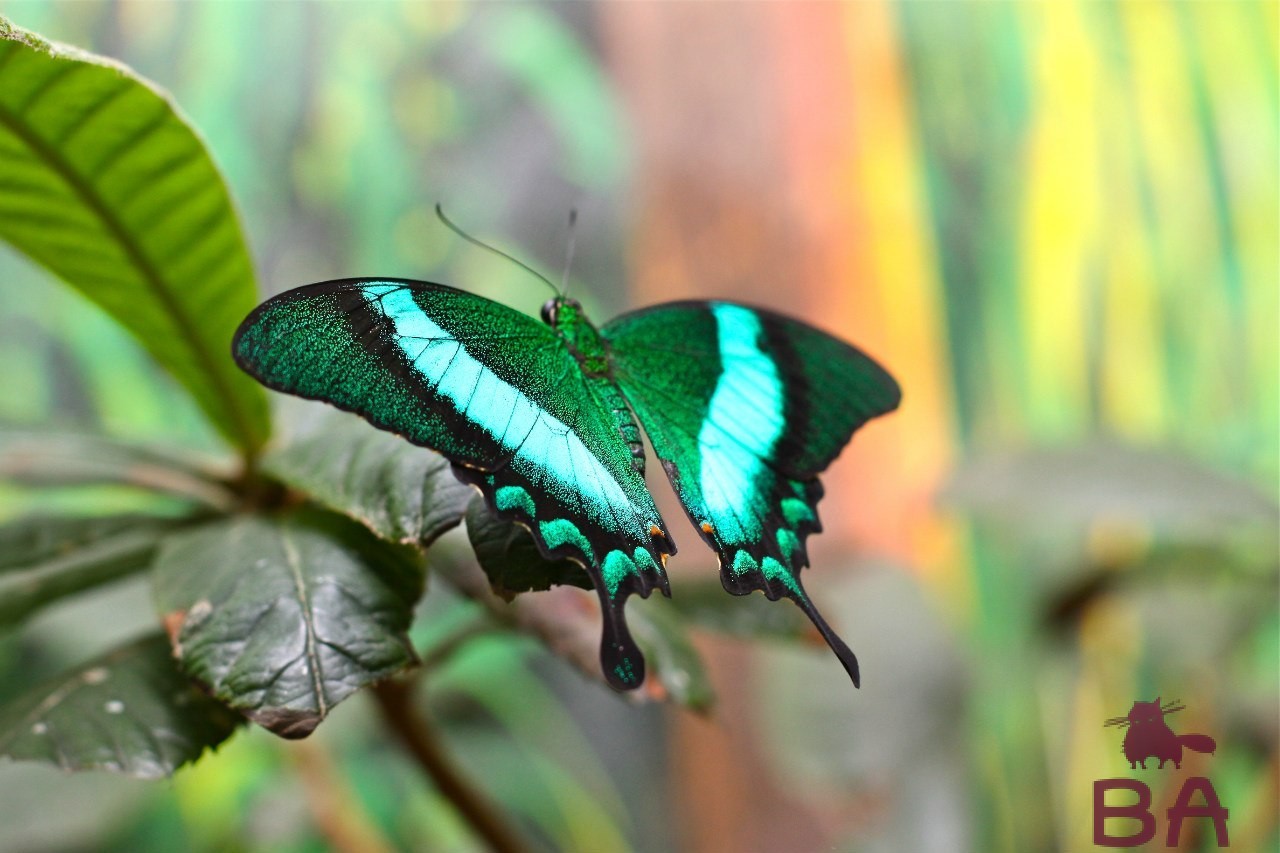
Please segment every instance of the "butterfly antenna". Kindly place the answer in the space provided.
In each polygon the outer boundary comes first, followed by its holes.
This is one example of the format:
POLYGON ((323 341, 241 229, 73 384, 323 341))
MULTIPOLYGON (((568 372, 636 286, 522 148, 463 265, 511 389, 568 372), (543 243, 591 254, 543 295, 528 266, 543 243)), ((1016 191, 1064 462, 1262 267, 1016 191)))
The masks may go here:
POLYGON ((562 278, 561 295, 567 295, 569 284, 569 276, 574 257, 576 242, 576 232, 577 208, 571 208, 569 216, 568 242, 566 254, 566 259, 564 271, 562 278))
POLYGON ((561 291, 547 278, 527 264, 495 247, 485 243, 465 232, 449 219, 445 214, 440 203, 436 203, 435 209, 437 216, 446 227, 468 242, 478 247, 501 257, 513 263, 546 284, 559 296, 561 291))

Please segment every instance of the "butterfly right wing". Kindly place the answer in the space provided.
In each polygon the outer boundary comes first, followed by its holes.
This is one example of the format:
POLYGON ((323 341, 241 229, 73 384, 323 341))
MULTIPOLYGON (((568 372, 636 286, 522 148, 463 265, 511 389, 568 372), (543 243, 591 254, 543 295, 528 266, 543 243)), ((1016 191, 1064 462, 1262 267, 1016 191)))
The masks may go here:
POLYGON ((610 347, 615 377, 649 437, 687 514, 720 558, 722 585, 734 595, 763 590, 770 599, 789 597, 804 610, 857 684, 859 679, 856 657, 824 621, 802 587, 800 571, 809 563, 804 540, 820 528, 816 505, 823 492, 818 477, 863 422, 896 408, 900 394, 896 382, 872 359, 844 342, 793 319, 764 310, 723 302, 682 302, 650 307, 618 317, 600 330, 610 347))
POLYGON ((607 678, 616 688, 631 689, 643 681, 643 660, 626 628, 622 606, 632 592, 647 596, 654 587, 669 592, 662 561, 675 550, 642 479, 632 466, 630 450, 566 346, 550 328, 506 306, 443 285, 403 280, 350 279, 301 287, 268 300, 247 317, 233 340, 233 357, 242 368, 271 388, 334 404, 451 459, 457 476, 481 490, 493 512, 526 525, 545 557, 574 559, 586 568, 600 596, 605 624, 600 658, 607 678))

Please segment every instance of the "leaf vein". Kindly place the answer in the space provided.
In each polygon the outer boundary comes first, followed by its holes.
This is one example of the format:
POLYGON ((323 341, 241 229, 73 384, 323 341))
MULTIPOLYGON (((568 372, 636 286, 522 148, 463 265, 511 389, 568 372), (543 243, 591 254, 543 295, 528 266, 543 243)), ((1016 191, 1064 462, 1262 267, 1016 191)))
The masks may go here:
POLYGON ((281 530, 281 538, 287 563, 301 607, 306 630, 305 637, 305 644, 312 685, 316 696, 318 713, 321 718, 327 716, 328 710, 319 658, 316 648, 316 630, 313 613, 306 592, 305 580, 302 575, 300 559, 295 546, 287 530, 281 530))

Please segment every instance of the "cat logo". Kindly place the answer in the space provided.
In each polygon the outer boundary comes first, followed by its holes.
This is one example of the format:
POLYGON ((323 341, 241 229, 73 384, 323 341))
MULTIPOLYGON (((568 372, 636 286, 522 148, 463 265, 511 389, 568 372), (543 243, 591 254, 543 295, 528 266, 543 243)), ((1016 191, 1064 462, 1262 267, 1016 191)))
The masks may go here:
POLYGON ((1176 735, 1164 720, 1165 715, 1183 710, 1185 706, 1177 702, 1163 703, 1158 696, 1154 702, 1135 701, 1127 717, 1110 718, 1104 725, 1128 728, 1122 744, 1122 750, 1132 769, 1146 769, 1146 758, 1155 758, 1159 760, 1158 769, 1163 769, 1167 761, 1172 761, 1176 770, 1180 769, 1184 748, 1203 753, 1213 754, 1216 748, 1214 738, 1201 734, 1176 735))
MULTIPOLYGON (((1214 738, 1204 734, 1177 735, 1164 719, 1166 715, 1184 710, 1185 706, 1175 701, 1163 703, 1158 696, 1153 702, 1135 701, 1127 716, 1110 718, 1103 725, 1127 729, 1121 749, 1132 770, 1147 770, 1147 759, 1158 759, 1157 769, 1163 769, 1171 762, 1175 770, 1181 769, 1185 750, 1213 755, 1217 747, 1214 738)), ((1103 847, 1131 847, 1147 843, 1156 836, 1156 819, 1150 810, 1152 796, 1150 788, 1143 782, 1135 779, 1116 778, 1094 781, 1093 843, 1103 847), (1106 831, 1106 818, 1136 819, 1142 827, 1133 835, 1112 835, 1106 831), (1137 802, 1123 805, 1107 805, 1105 801, 1107 791, 1125 790, 1137 795, 1137 802)), ((1178 847, 1183 823, 1187 818, 1207 818, 1212 821, 1218 848, 1228 847, 1227 809, 1223 807, 1209 779, 1199 776, 1191 776, 1185 780, 1168 815, 1167 847, 1178 847), (1191 800, 1199 792, 1204 804, 1192 805, 1191 800)))

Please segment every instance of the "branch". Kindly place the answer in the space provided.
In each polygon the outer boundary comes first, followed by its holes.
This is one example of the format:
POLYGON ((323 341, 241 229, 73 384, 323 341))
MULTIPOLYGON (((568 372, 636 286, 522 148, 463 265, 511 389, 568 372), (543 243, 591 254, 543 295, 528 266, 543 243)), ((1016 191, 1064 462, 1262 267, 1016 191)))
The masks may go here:
POLYGON ((292 754, 297 762, 300 778, 311 814, 317 828, 334 850, 344 853, 391 853, 392 848, 377 828, 360 808, 356 799, 340 777, 328 755, 311 741, 298 742, 292 754))
POLYGON ((385 720, 442 795, 451 802, 471 828, 497 853, 524 853, 527 848, 493 804, 464 777, 446 753, 428 719, 418 711, 413 701, 412 684, 389 678, 373 686, 372 693, 385 720))

